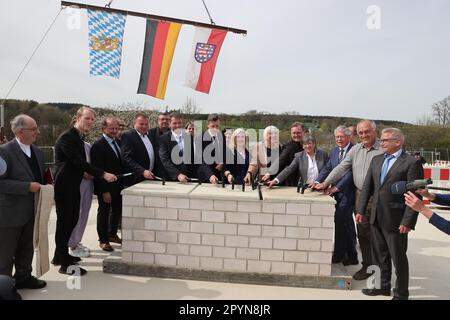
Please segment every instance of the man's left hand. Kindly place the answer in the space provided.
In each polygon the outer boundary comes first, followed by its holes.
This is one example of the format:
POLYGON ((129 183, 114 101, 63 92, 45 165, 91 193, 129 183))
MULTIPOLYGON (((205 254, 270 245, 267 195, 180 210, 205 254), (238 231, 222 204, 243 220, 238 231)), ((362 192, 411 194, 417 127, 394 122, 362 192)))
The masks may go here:
POLYGON ((400 225, 399 230, 401 234, 406 234, 410 232, 411 230, 411 229, 403 225, 400 225))

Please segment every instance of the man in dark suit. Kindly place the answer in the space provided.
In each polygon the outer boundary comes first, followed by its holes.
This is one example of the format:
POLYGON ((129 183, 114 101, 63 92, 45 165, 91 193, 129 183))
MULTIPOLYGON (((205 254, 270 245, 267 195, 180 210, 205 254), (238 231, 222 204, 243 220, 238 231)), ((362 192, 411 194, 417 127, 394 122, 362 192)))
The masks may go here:
MULTIPOLYGON (((88 107, 82 107, 77 112, 74 126, 63 133, 56 142, 55 147, 56 168, 54 189, 57 220, 55 236, 56 247, 54 257, 52 261, 53 265, 61 265, 59 272, 63 274, 70 274, 74 273, 68 267, 75 264, 80 259, 71 256, 68 252, 68 242, 72 232, 78 221, 80 206, 80 183, 86 173, 96 178, 103 179, 109 182, 113 182, 117 180, 116 176, 92 165, 87 162, 83 140, 85 135, 89 133, 92 127, 94 120, 94 111, 88 107)), ((83 268, 79 268, 80 275, 84 275, 87 271, 83 268)))
MULTIPOLYGON (((123 180, 120 179, 112 183, 108 183, 101 179, 94 179, 94 192, 97 196, 98 201, 97 226, 97 230, 99 238, 99 245, 102 250, 107 251, 114 251, 110 242, 121 243, 121 240, 117 234, 119 222, 122 216, 122 199, 121 192, 123 188, 123 180)), ((92 165, 108 172, 118 175, 124 173, 122 162, 122 157, 117 139, 119 128, 119 120, 114 117, 106 117, 102 122, 103 136, 93 144, 90 152, 92 165)))
POLYGON ((44 159, 42 151, 32 144, 37 140, 39 130, 35 120, 28 116, 22 114, 15 117, 11 122, 11 129, 16 138, 0 147, 0 156, 3 160, 4 167, 0 175, 0 275, 12 276, 13 265, 15 269, 15 289, 23 288, 38 289, 46 286, 46 282, 31 276, 34 250, 33 245, 33 232, 35 217, 34 211, 35 195, 40 189, 41 184, 44 184, 44 159))
MULTIPOLYGON (((293 160, 296 153, 303 151, 302 140, 305 130, 303 123, 296 122, 291 125, 290 129, 291 139, 290 141, 283 145, 281 153, 279 157, 279 170, 281 171, 286 167, 290 165, 293 160)), ((297 173, 293 173, 291 176, 286 179, 286 185, 291 186, 297 186, 297 184, 299 177, 297 173)))
MULTIPOLYGON (((395 128, 388 128, 383 130, 380 140, 381 149, 384 154, 375 156, 372 160, 365 179, 360 199, 357 205, 357 211, 361 216, 365 211, 371 195, 373 195, 372 210, 370 214, 370 230, 372 246, 372 254, 373 264, 379 266, 381 273, 381 288, 363 289, 363 293, 370 296, 381 295, 390 296, 392 267, 391 258, 396 270, 396 287, 394 291, 394 299, 408 299, 409 295, 408 287, 409 277, 409 270, 407 253, 408 232, 414 228, 417 221, 417 213, 405 205, 403 195, 394 195, 391 191, 392 184, 399 181, 412 181, 423 178, 423 168, 419 161, 402 150, 404 142, 404 136, 400 130, 395 128)), ((361 222, 361 218, 357 218, 357 223, 361 222)))
MULTIPOLYGON (((356 232, 353 217, 353 213, 355 202, 355 194, 356 190, 353 181, 352 171, 350 169, 334 186, 326 190, 327 195, 333 195, 336 201, 335 222, 335 237, 332 263, 342 263, 345 265, 359 265, 356 248, 356 232)), ((330 153, 330 158, 327 164, 320 172, 316 182, 323 182, 329 174, 345 157, 348 152, 353 146, 350 141, 351 133, 346 126, 339 126, 334 131, 337 147, 333 148, 330 153)))
POLYGON ((213 184, 218 183, 223 171, 225 167, 225 137, 220 128, 220 119, 218 114, 211 114, 208 116, 207 123, 208 128, 203 135, 203 162, 198 171, 199 178, 204 182, 209 182, 213 184))
POLYGON ((126 178, 124 182, 125 186, 130 186, 145 180, 153 180, 156 176, 161 177, 164 173, 159 156, 155 149, 157 144, 155 137, 151 137, 148 133, 149 129, 149 119, 147 115, 143 113, 138 113, 135 118, 134 125, 134 129, 128 131, 122 134, 121 145, 121 151, 126 170, 135 173, 131 178, 126 178))
POLYGON ((162 163, 167 173, 167 178, 172 181, 187 182, 189 178, 197 178, 196 167, 194 160, 194 148, 193 137, 183 130, 183 123, 181 115, 178 113, 172 113, 170 117, 170 130, 160 137, 160 143, 159 154, 162 163))
MULTIPOLYGON (((154 142, 153 147, 156 155, 159 156, 159 151, 160 139, 163 135, 169 131, 170 131, 170 115, 166 112, 161 112, 158 116, 157 122, 157 126, 153 128, 151 128, 148 132, 149 139, 154 142)), ((167 175, 167 173, 164 166, 160 166, 161 174, 160 176, 163 177, 163 176, 167 179, 169 179, 167 175)))

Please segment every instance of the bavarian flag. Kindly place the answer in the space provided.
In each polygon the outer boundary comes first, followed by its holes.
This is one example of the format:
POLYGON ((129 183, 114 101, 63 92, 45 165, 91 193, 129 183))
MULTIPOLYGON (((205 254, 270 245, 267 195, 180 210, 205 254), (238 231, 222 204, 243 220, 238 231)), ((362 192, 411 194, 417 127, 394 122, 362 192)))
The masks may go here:
POLYGON ((121 58, 122 48, 122 42, 126 19, 126 15, 121 14, 89 9, 88 14, 89 39, 90 57, 90 76, 101 75, 110 76, 116 78, 120 77, 121 58))
POLYGON ((222 44, 225 38, 227 31, 197 27, 195 32, 191 55, 187 72, 185 84, 197 91, 205 93, 209 93, 215 70, 215 68, 222 44))
POLYGON ((168 77, 176 44, 181 27, 181 24, 147 19, 145 42, 138 93, 146 94, 160 99, 164 99, 167 85, 168 77))

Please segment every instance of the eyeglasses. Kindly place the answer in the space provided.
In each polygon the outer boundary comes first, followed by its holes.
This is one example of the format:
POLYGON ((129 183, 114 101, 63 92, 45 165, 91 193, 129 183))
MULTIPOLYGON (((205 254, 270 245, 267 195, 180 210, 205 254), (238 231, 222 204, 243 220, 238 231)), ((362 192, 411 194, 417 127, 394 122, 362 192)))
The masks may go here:
POLYGON ((379 143, 384 143, 390 141, 398 141, 398 139, 394 138, 391 138, 387 139, 382 139, 378 140, 381 142, 379 143))
POLYGON ((39 130, 39 128, 37 127, 33 127, 35 128, 21 128, 24 130, 29 130, 35 132, 39 130))

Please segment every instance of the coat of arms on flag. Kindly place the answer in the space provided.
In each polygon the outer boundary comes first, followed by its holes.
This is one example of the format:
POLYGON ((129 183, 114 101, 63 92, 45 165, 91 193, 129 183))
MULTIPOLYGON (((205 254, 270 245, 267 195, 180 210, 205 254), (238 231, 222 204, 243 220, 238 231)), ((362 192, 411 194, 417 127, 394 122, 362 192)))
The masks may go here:
POLYGON ((195 54, 194 56, 196 61, 200 63, 205 63, 209 61, 213 56, 215 51, 216 45, 203 43, 197 43, 196 45, 195 54))
POLYGON ((126 19, 125 15, 118 13, 112 13, 96 10, 88 10, 89 43, 90 53, 90 75, 103 75, 118 78, 120 77, 121 56, 123 35, 126 19))

